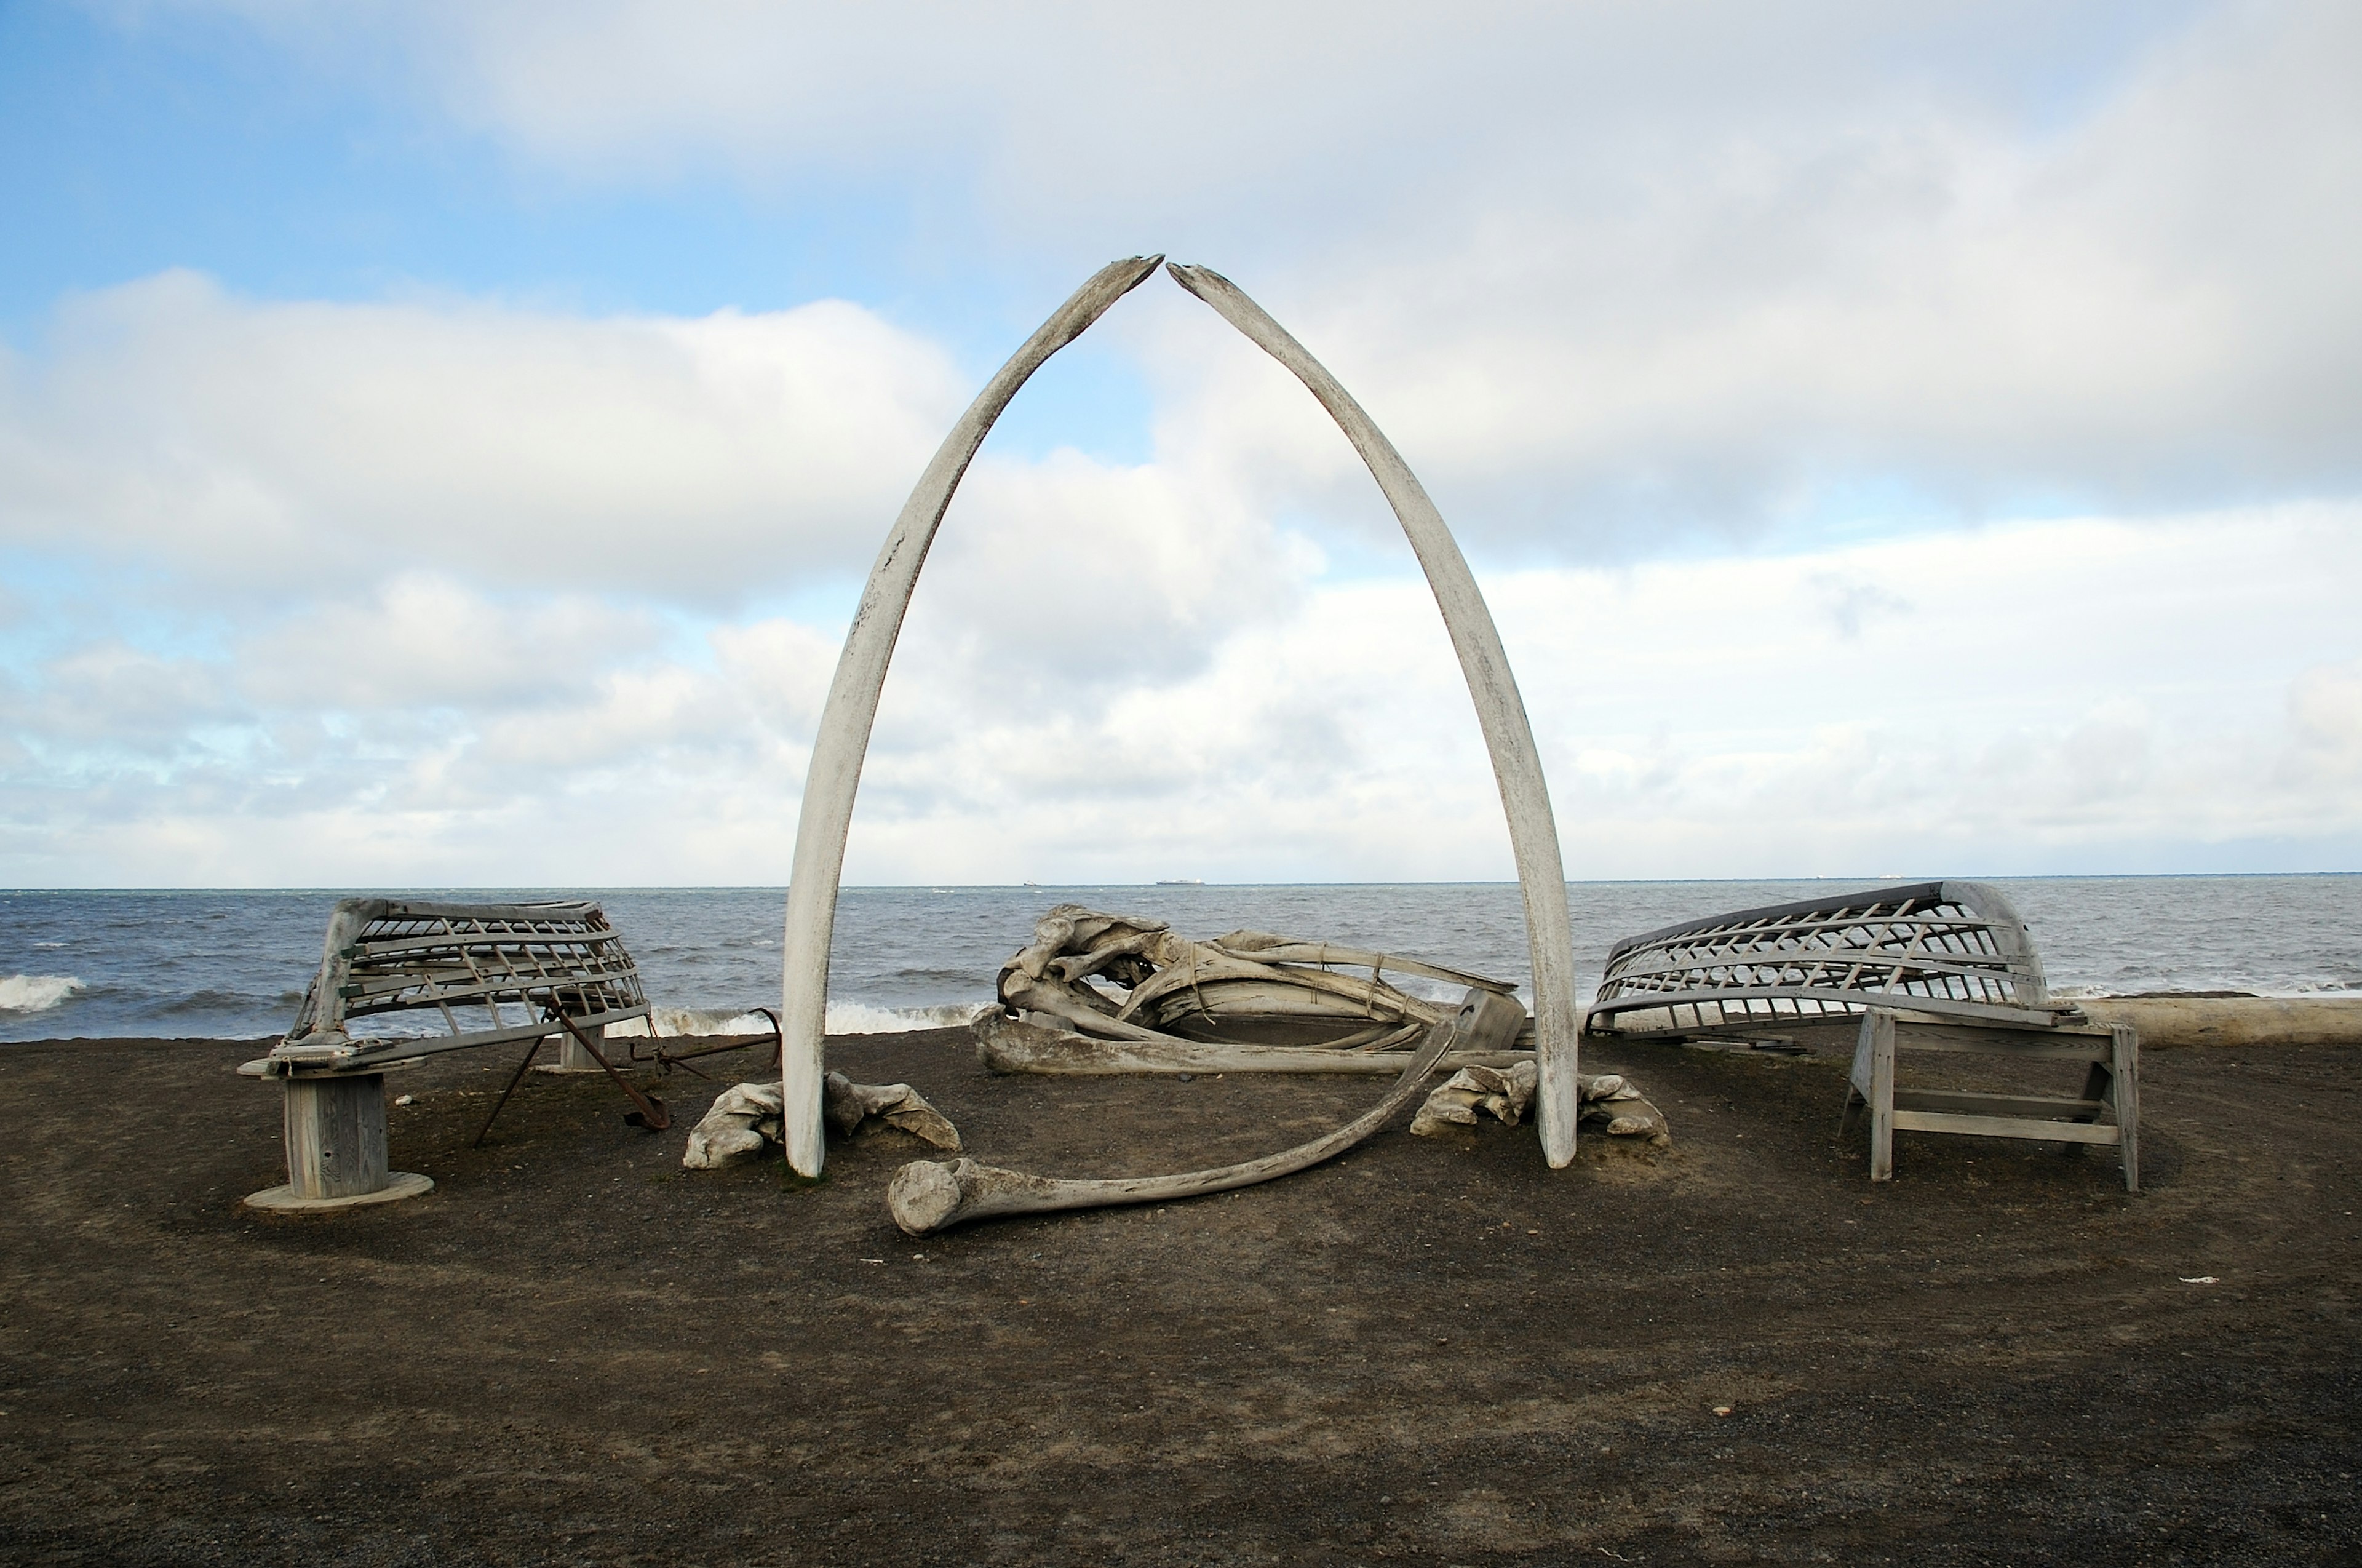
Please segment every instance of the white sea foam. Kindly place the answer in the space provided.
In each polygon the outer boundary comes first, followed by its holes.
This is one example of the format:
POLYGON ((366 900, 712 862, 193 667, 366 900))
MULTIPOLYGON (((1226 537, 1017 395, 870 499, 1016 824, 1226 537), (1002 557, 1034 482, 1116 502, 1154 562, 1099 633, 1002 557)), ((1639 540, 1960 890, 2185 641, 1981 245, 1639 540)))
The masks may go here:
MULTIPOLYGON (((825 1032, 837 1034, 897 1032, 966 1024, 980 1005, 973 1002, 893 1010, 855 1001, 833 1001, 827 1006, 825 1032)), ((657 1007, 652 1012, 656 1036, 767 1035, 773 1028, 770 1017, 751 1010, 706 1010, 657 1007)), ((646 1023, 637 1019, 611 1026, 606 1032, 617 1036, 643 1036, 649 1032, 646 1023)))
POLYGON ((889 1009, 855 1001, 831 1001, 826 1010, 825 1029, 828 1033, 874 1033, 895 1032, 966 1025, 983 1004, 976 1001, 905 1009, 889 1009))
POLYGON ((751 1010, 658 1007, 653 1008, 648 1021, 635 1019, 609 1026, 606 1032, 611 1036, 645 1036, 652 1032, 658 1037, 768 1034, 772 1027, 768 1018, 751 1010))
POLYGON ((28 1013, 42 1011, 55 1007, 84 989, 84 982, 78 977, 55 976, 31 976, 17 974, 0 979, 0 1010, 28 1013))

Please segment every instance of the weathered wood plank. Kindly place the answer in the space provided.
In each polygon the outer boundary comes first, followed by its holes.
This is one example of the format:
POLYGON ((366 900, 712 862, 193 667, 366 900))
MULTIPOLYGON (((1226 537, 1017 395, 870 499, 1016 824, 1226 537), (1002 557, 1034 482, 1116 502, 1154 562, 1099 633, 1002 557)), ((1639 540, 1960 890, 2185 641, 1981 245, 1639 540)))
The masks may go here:
POLYGON ((1871 1178, 1873 1182, 1891 1180, 1893 1168, 1893 1136, 1896 1124, 1893 1099, 1895 1067, 1895 1028, 1892 1013, 1874 1010, 1864 1017, 1862 1027, 1868 1048, 1870 1086, 1867 1096, 1871 1117, 1871 1178))
POLYGON ((2140 1123, 2139 1093, 2139 1039, 2136 1030, 2129 1023, 2118 1022, 2112 1027, 2113 1051, 2111 1097, 2120 1134, 2123 1173, 2127 1191, 2139 1191, 2138 1142, 2140 1123))
POLYGON ((2115 1145, 2120 1141, 2120 1131, 2115 1126, 2036 1119, 1951 1114, 1896 1110, 1892 1117, 1893 1130, 1945 1132, 1968 1135, 2115 1145))
POLYGON ((1894 1098, 1896 1110, 1955 1112, 1959 1114, 2039 1118, 2043 1117, 2079 1118, 2089 1122, 2108 1109, 2103 1099, 1923 1089, 1896 1089, 1894 1098))
MULTIPOLYGON (((375 1070, 449 1051, 550 1037, 562 1032, 562 1026, 555 1021, 537 1021, 494 1030, 439 1036, 348 1038, 337 1043, 280 1045, 270 1055, 241 1065, 239 1074, 249 1077, 303 1077, 331 1073, 375 1070)), ((585 1027, 609 1025, 648 1016, 650 1009, 644 1007, 589 1015, 578 1021, 585 1027)))

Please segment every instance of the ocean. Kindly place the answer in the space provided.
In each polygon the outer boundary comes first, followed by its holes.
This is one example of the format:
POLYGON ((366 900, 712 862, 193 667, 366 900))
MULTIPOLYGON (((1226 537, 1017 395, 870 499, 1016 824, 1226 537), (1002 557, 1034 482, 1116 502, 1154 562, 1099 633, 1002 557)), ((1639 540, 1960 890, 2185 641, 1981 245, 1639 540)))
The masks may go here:
MULTIPOLYGON (((1377 885, 853 888, 842 893, 832 961, 830 1029, 840 1032, 910 1029, 955 1021, 989 998, 999 965, 1029 940, 1034 920, 1061 901, 1163 919, 1191 937, 1250 927, 1413 956, 1525 985, 1529 965, 1515 883, 1377 885)), ((0 1039, 275 1036, 289 1024, 318 960, 325 923, 340 890, 36 890, 0 892, 0 1039)), ((2028 922, 2055 991, 2088 995, 2176 990, 2231 990, 2269 995, 2362 992, 2362 874, 1996 879, 2028 922)), ((407 896, 469 900, 586 897, 601 902, 638 961, 649 997, 681 1026, 712 1027, 778 997, 784 889, 410 889, 407 896)), ((1875 884, 1830 880, 1571 883, 1569 892, 1586 998, 1615 940, 1681 920, 1875 884)))

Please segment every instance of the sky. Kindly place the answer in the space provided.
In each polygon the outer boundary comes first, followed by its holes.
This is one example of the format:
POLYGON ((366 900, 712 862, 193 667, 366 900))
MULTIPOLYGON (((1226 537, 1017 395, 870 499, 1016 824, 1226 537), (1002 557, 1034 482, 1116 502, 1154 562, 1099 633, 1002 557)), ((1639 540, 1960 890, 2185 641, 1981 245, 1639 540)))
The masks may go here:
MULTIPOLYGON (((1573 878, 2357 871, 2362 855, 2362 9, 2338 3, 1270 5, 658 5, 650 0, 12 0, 0 29, 0 887, 776 885, 786 881, 812 732, 861 579, 927 458, 987 377, 1087 275, 1115 257, 1163 253, 1231 276, 1339 375, 1422 478, 1477 571, 1525 694, 1573 878)), ((1161 276, 1038 372, 984 446, 930 555, 886 689, 846 858, 851 884, 1494 880, 1515 875, 1485 747, 1431 598, 1373 480, 1300 384, 1161 276)))

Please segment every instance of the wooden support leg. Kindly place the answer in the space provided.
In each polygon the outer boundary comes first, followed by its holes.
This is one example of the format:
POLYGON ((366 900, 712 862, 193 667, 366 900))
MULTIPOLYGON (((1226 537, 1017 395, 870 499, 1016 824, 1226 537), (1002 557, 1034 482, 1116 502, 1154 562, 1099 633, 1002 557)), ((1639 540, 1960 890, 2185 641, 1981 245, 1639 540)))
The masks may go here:
POLYGON ((2113 1028, 2116 1081, 2114 1102, 2120 1135, 2120 1151, 2127 1192, 2139 1191, 2139 1136, 2140 1125, 2138 1040, 2135 1028, 2119 1023, 2113 1028))
POLYGON ((1849 1130, 1855 1107, 1868 1104, 1871 1081, 1871 1036, 1869 1014, 1865 1013, 1857 1039, 1857 1045, 1849 1077, 1849 1087, 1839 1121, 1838 1134, 1841 1139, 1849 1130))
MULTIPOLYGON (((2096 1102, 2103 1107, 2113 1105, 2114 1073, 2106 1060, 2093 1060, 2089 1066, 2078 1098, 2096 1102)), ((2061 1143, 2060 1152, 2065 1158, 2081 1159, 2091 1146, 2081 1142, 2068 1141, 2061 1143)), ((2089 1114, 2081 1114, 2070 1119, 2078 1123, 2095 1123, 2101 1113, 2096 1110, 2089 1114)))
POLYGON ((284 1100, 284 1134, 289 1184, 298 1197, 312 1198, 355 1197, 382 1188, 388 1176, 386 1124, 382 1074, 287 1079, 284 1100))
MULTIPOLYGON (((2110 1104, 2114 1075, 2109 1062, 2095 1060, 2089 1066, 2079 1098, 2110 1104)), ((2086 1122, 2097 1121, 2097 1113, 2090 1115, 2080 1115, 2072 1120, 2086 1122)), ((2070 1145, 2080 1148, 2084 1145, 2070 1145)))
POLYGON ((1876 1183, 1892 1180, 1893 1156, 1894 1068, 1894 1019, 1891 1012, 1873 1010, 1865 1015, 1862 1026, 1863 1041, 1869 1053, 1870 1086, 1867 1097, 1871 1120, 1870 1179, 1876 1183))
POLYGON ((362 1073, 284 1079, 284 1142, 288 1183, 248 1197, 248 1205, 267 1209, 328 1209, 408 1197, 431 1189, 433 1182, 424 1176, 389 1171, 382 1073, 362 1073))

